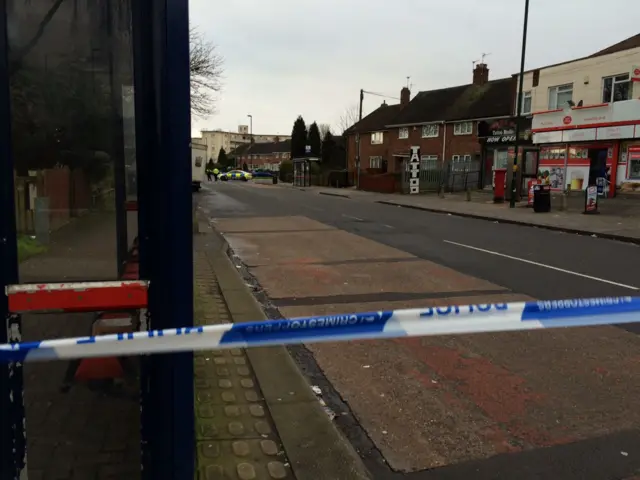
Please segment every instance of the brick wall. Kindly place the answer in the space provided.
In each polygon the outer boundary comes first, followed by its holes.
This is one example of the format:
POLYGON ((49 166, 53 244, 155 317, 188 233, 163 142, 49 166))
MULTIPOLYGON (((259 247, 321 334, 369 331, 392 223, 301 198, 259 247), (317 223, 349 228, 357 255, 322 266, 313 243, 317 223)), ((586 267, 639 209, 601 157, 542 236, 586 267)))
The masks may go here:
MULTIPOLYGON (((364 133, 360 135, 360 158, 361 162, 360 167, 363 170, 370 168, 370 157, 375 156, 379 156, 388 161, 388 167, 391 168, 391 162, 389 145, 391 133, 388 131, 383 131, 383 144, 371 144, 371 133, 364 133)), ((347 150, 348 160, 348 171, 355 171, 355 160, 357 152, 356 136, 351 134, 348 138, 348 146, 347 150)))

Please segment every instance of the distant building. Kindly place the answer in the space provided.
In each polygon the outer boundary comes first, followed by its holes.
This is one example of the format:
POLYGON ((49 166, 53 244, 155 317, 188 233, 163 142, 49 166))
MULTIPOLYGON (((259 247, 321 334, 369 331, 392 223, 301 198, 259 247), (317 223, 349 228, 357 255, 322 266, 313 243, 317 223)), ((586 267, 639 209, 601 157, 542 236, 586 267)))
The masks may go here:
POLYGON ((247 164, 248 170, 264 169, 262 170, 278 171, 282 160, 291 159, 291 141, 288 139, 283 141, 278 141, 266 143, 257 143, 241 145, 230 153, 230 157, 234 158, 238 168, 241 168, 243 164, 247 164))
POLYGON ((208 158, 212 158, 216 161, 220 148, 224 148, 227 153, 231 152, 242 145, 250 144, 253 137, 253 142, 257 144, 282 141, 290 139, 291 135, 263 134, 250 134, 248 125, 238 125, 238 132, 231 132, 219 130, 201 130, 201 136, 203 141, 207 146, 207 152, 208 158))

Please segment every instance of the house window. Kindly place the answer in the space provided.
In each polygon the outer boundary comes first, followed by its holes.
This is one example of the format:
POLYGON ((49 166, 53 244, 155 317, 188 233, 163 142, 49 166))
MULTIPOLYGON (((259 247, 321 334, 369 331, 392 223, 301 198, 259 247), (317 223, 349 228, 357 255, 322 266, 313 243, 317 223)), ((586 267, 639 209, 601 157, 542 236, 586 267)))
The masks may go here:
POLYGON ((431 170, 435 170, 439 168, 438 161, 438 155, 422 155, 420 162, 420 170, 422 171, 431 170))
POLYGON ((628 100, 631 98, 631 84, 629 74, 623 74, 604 78, 603 79, 603 87, 602 102, 605 103, 613 103, 612 102, 628 100))
POLYGON ((399 128, 399 134, 398 132, 399 138, 400 139, 407 139, 409 136, 409 131, 408 127, 401 127, 403 128, 399 128))
POLYGON ((422 138, 437 138, 439 135, 439 125, 437 124, 430 124, 426 125, 422 125, 422 138))
POLYGON ((527 115, 531 113, 532 103, 532 91, 522 92, 522 97, 521 114, 523 115, 527 115))
POLYGON ((471 155, 467 154, 463 155, 452 155, 452 171, 463 171, 468 168, 471 162, 471 155))
POLYGON ((374 169, 378 169, 382 168, 382 157, 380 156, 373 156, 369 158, 369 168, 374 169))
POLYGON ((382 144, 383 142, 383 132, 375 132, 371 133, 371 144, 382 144))
POLYGON ((562 109, 568 108, 569 104, 567 103, 572 100, 573 90, 573 84, 564 84, 566 85, 555 86, 549 88, 549 99, 548 106, 549 110, 562 109))
POLYGON ((462 122, 454 124, 454 135, 469 135, 473 134, 473 122, 462 122))

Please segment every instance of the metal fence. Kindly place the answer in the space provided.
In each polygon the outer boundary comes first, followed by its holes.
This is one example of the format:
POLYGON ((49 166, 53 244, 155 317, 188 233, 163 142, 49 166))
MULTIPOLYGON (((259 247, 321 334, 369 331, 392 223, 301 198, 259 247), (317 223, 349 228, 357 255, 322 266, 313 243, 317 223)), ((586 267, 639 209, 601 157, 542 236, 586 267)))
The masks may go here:
MULTIPOLYGON (((474 189, 480 187, 481 175, 481 161, 454 162, 450 160, 443 162, 436 158, 421 158, 419 174, 420 182, 420 193, 435 192, 442 190, 449 192, 464 191, 469 188, 474 189)), ((409 183, 410 175, 408 162, 403 175, 403 193, 409 193, 409 183)))

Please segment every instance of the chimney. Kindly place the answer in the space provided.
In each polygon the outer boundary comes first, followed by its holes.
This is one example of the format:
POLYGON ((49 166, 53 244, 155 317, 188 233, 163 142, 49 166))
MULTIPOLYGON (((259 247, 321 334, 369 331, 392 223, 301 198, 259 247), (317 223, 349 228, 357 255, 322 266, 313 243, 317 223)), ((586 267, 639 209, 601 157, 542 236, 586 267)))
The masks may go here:
POLYGON ((481 86, 485 84, 489 81, 489 69, 485 63, 479 63, 475 65, 473 73, 473 84, 476 85, 481 86))
POLYGON ((409 88, 405 87, 403 87, 400 94, 400 103, 403 107, 409 104, 410 100, 410 92, 409 88))
POLYGON ((386 101, 387 100, 383 100, 382 105, 381 103, 380 107, 385 107, 387 106, 386 101))

